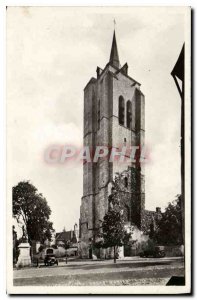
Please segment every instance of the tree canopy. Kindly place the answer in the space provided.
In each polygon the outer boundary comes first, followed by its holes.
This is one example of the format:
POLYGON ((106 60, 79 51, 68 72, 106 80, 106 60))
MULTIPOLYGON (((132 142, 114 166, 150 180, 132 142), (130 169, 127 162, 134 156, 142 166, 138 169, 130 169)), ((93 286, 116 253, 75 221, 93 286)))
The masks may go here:
POLYGON ((36 187, 28 181, 20 181, 17 185, 13 187, 12 193, 13 201, 13 216, 18 222, 22 221, 25 225, 28 236, 30 244, 32 240, 36 240, 43 243, 46 239, 51 240, 53 229, 53 225, 49 219, 51 214, 51 210, 46 200, 40 192, 39 194, 36 187))
POLYGON ((124 225, 124 217, 123 210, 120 203, 120 195, 119 195, 117 182, 116 179, 113 185, 112 192, 112 193, 109 197, 109 208, 107 213, 105 214, 102 225, 102 234, 104 243, 104 247, 113 247, 114 251, 114 262, 116 262, 116 253, 118 246, 122 246, 129 241, 129 240, 131 236, 131 232, 127 232, 124 225))
POLYGON ((155 238, 158 243, 166 245, 179 245, 183 244, 182 227, 182 211, 181 202, 182 200, 181 195, 177 195, 176 199, 171 203, 169 203, 169 204, 162 215, 162 219, 158 220, 157 227, 157 229, 155 233, 155 238))

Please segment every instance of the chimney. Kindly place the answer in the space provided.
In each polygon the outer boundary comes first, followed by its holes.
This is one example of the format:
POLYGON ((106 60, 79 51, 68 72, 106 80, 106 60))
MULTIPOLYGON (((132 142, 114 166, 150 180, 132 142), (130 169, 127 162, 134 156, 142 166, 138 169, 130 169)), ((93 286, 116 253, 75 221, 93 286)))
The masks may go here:
POLYGON ((100 76, 103 70, 101 68, 97 67, 96 71, 97 75, 97 78, 100 76))
POLYGON ((160 207, 156 207, 156 213, 161 213, 161 208, 160 207))

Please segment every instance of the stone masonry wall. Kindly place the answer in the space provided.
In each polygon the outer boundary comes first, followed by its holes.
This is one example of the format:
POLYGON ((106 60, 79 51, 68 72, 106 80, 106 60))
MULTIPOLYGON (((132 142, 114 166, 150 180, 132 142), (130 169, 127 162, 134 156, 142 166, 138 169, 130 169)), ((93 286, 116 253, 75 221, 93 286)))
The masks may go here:
MULTIPOLYGON (((137 145, 144 142, 144 100, 143 96, 139 90, 139 86, 135 81, 119 72, 110 65, 108 65, 97 79, 92 78, 84 90, 84 145, 91 147, 93 151, 97 145, 120 148, 119 146, 127 145, 128 146, 137 145), (119 96, 123 96, 125 100, 125 126, 119 125, 118 114, 118 106, 119 96), (126 103, 129 99, 132 104, 132 125, 130 129, 126 127, 126 103), (98 121, 99 107, 100 102, 100 119, 98 121)), ((99 232, 103 218, 108 208, 109 187, 117 172, 122 173, 130 167, 137 167, 132 163, 116 164, 108 161, 108 159, 99 159, 98 163, 85 163, 83 167, 83 196, 81 201, 80 218, 81 248, 83 257, 88 257, 92 241, 99 232)), ((129 221, 141 228, 141 216, 144 209, 145 194, 144 187, 144 178, 141 174, 141 166, 138 165, 139 174, 136 178, 136 191, 132 190, 130 174, 128 175, 129 185, 127 188, 123 188, 120 192, 125 206, 129 207, 129 221)))

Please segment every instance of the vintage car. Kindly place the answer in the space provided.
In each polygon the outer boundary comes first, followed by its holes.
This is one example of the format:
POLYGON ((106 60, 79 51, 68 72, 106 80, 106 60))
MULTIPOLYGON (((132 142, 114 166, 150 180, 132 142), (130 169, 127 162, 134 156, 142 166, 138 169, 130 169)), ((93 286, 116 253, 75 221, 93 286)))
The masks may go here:
POLYGON ((54 249, 52 248, 48 248, 47 250, 46 248, 46 252, 45 256, 44 261, 45 266, 51 266, 56 264, 57 265, 58 265, 58 261, 56 257, 55 258, 54 249))
POLYGON ((164 255, 166 255, 164 250, 164 246, 155 246, 154 249, 150 250, 144 250, 144 251, 140 253, 140 257, 146 258, 150 257, 157 258, 162 258, 166 256, 164 255))
POLYGON ((33 259, 34 265, 35 263, 38 268, 44 261, 45 266, 51 266, 56 264, 57 265, 58 265, 58 261, 56 257, 56 252, 55 254, 56 249, 51 248, 47 248, 45 249, 44 249, 40 252, 36 254, 33 257, 33 259))

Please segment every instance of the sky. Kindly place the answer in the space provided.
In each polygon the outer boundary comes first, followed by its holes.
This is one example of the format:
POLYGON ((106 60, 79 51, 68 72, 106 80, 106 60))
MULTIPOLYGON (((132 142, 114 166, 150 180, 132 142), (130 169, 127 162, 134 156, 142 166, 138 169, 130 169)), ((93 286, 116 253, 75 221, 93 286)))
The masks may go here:
POLYGON ((145 141, 150 153, 150 158, 145 168, 146 209, 155 210, 156 205, 164 209, 180 192, 180 98, 173 79, 170 74, 181 50, 186 34, 185 28, 187 13, 185 8, 170 7, 152 8, 135 7, 117 8, 108 8, 36 7, 8 7, 7 12, 7 123, 8 175, 9 185, 13 186, 23 180, 30 180, 46 198, 52 210, 51 219, 57 232, 63 229, 70 230, 79 219, 83 179, 82 165, 78 164, 63 165, 45 163, 44 154, 49 145, 60 145, 71 144, 81 147, 83 138, 83 90, 90 78, 96 76, 96 66, 103 68, 109 61, 114 25, 113 20, 116 19, 116 35, 120 61, 122 66, 126 61, 129 66, 129 75, 136 80, 141 83, 141 90, 145 96, 145 141))

